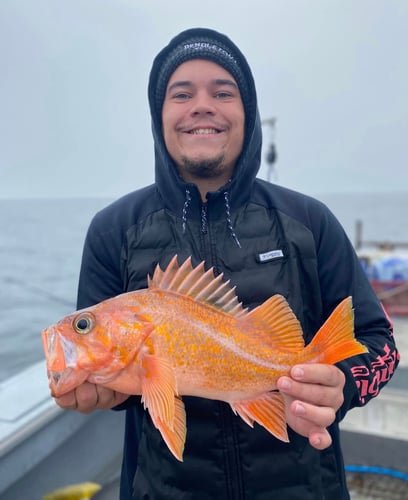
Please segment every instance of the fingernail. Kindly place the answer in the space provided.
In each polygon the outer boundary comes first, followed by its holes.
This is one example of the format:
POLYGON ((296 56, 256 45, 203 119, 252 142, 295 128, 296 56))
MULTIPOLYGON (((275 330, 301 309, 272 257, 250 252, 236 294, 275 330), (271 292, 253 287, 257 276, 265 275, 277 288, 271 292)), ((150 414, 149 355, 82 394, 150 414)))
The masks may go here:
POLYGON ((304 415, 305 413, 305 408, 302 404, 298 403, 297 403, 295 407, 295 411, 296 415, 304 415))
POLYGON ((291 385, 290 381, 287 379, 280 379, 278 384, 280 389, 285 390, 286 390, 290 389, 291 385))
POLYGON ((292 375, 294 378, 298 378, 301 379, 304 375, 304 370, 300 367, 294 367, 292 371, 292 375))
POLYGON ((319 447, 321 443, 321 438, 317 436, 315 436, 311 441, 311 445, 314 447, 319 447))

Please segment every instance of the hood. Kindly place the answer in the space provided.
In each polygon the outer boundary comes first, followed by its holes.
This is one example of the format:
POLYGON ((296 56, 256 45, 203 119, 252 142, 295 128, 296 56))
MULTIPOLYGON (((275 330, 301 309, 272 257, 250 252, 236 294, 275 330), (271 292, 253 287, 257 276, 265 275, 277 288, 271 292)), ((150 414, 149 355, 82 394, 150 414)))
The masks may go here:
MULTIPOLYGON (((248 198, 260 166, 261 158, 262 136, 261 126, 257 103, 256 90, 251 70, 244 56, 235 44, 224 35, 213 30, 202 28, 195 28, 179 33, 156 57, 150 73, 148 93, 152 122, 152 131, 154 140, 155 158, 155 178, 158 189, 167 207, 181 216, 187 198, 189 206, 189 217, 200 217, 201 197, 195 185, 185 183, 180 176, 174 163, 169 155, 165 146, 162 130, 161 113, 161 106, 157 104, 157 82, 163 67, 171 52, 181 44, 191 40, 215 39, 227 47, 237 61, 245 79, 245 99, 244 103, 245 113, 245 132, 243 149, 235 167, 233 176, 226 186, 211 195, 211 199, 223 203, 226 195, 228 199, 229 207, 232 211, 237 207, 242 205, 248 198)), ((210 56, 204 58, 219 62, 210 56)))

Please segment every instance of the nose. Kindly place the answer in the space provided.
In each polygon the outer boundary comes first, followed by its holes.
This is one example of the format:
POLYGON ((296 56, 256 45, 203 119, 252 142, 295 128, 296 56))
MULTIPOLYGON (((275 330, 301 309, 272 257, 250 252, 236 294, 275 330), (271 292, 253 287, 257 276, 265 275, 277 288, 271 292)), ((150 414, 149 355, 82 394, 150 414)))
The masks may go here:
POLYGON ((192 100, 191 115, 211 114, 215 114, 216 110, 214 103, 214 98, 206 92, 198 92, 192 100))

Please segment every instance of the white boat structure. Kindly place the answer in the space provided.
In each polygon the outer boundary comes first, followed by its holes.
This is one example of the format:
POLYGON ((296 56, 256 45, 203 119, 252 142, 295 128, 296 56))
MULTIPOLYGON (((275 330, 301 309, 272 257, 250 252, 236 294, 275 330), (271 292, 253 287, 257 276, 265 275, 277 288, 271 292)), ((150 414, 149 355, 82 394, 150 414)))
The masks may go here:
POLYGON ((372 241, 374 240, 365 241, 362 236, 363 229, 361 220, 356 222, 356 235, 354 245, 373 288, 388 314, 392 316, 399 316, 408 317, 408 242, 372 241))
POLYGON ((0 383, 0 500, 23 500, 40 499, 49 492, 70 484, 92 481, 102 485, 108 484, 118 478, 120 467, 124 428, 124 412, 102 411, 86 415, 73 411, 62 411, 50 396, 46 373, 45 362, 38 362, 16 375, 0 383))

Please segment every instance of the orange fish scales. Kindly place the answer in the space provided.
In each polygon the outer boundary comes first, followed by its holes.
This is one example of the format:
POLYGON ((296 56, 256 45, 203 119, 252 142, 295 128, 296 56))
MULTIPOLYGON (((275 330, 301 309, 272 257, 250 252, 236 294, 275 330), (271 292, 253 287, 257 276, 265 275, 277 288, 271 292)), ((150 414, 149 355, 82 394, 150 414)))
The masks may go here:
POLYGON ((347 357, 363 354, 368 350, 354 338, 354 321, 351 297, 344 299, 316 334, 309 346, 304 346, 302 327, 283 296, 275 295, 250 312, 243 308, 229 282, 225 282, 222 275, 215 277, 213 269, 205 270, 205 264, 201 263, 194 268, 189 258, 180 266, 175 256, 164 271, 157 267, 152 278, 148 277, 148 288, 120 295, 73 314, 44 330, 42 335, 51 389, 54 395, 60 396, 87 380, 127 394, 140 394, 145 407, 170 450, 178 460, 182 460, 186 431, 186 417, 182 396, 187 395, 220 400, 229 403, 232 410, 249 425, 259 424, 279 439, 288 441, 283 397, 275 390, 277 378, 288 371, 295 363, 308 362, 336 363, 347 357))

